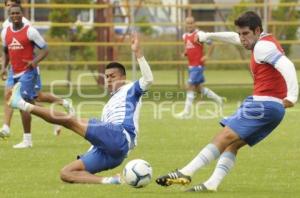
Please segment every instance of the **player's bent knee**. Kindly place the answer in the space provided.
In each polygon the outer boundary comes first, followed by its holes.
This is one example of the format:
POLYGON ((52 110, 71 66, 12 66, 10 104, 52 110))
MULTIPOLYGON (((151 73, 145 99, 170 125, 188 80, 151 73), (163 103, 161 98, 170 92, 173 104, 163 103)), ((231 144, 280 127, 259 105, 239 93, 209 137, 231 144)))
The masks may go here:
POLYGON ((60 175, 60 179, 65 182, 70 183, 74 183, 74 179, 72 171, 66 167, 65 166, 62 170, 61 168, 60 175))

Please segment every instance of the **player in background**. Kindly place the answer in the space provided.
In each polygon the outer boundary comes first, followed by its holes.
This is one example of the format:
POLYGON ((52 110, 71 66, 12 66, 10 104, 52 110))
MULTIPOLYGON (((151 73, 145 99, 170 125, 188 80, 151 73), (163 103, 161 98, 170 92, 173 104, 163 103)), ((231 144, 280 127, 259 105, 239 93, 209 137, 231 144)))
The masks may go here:
MULTIPOLYGON (((2 68, 1 72, 1 76, 2 80, 6 81, 5 86, 4 97, 6 102, 4 102, 4 118, 3 122, 4 122, 2 127, 0 130, 0 137, 2 138, 6 138, 10 136, 10 125, 13 113, 13 109, 7 105, 8 100, 10 95, 11 95, 11 90, 14 84, 13 79, 13 74, 11 68, 7 70, 6 68, 2 68)), ((38 92, 38 97, 36 98, 36 102, 42 102, 55 103, 64 106, 70 113, 74 114, 76 112, 75 111, 72 105, 71 101, 64 99, 59 98, 50 93, 45 92, 41 92, 41 81, 40 76, 39 74, 37 82, 36 87, 35 87, 38 92)), ((5 7, 5 11, 8 12, 8 9, 13 5, 21 5, 21 1, 19 0, 6 0, 4 1, 5 7)), ((22 144, 17 144, 15 148, 23 148, 23 146, 25 146, 24 148, 27 148, 26 144, 23 144, 24 140, 26 139, 31 142, 31 135, 29 134, 24 134, 23 138, 23 142, 20 143, 22 144)), ((9 17, 3 22, 2 27, 2 29, 5 29, 12 24, 11 20, 9 17)), ((54 134, 58 136, 61 130, 61 126, 57 125, 54 125, 54 134)), ((30 21, 23 16, 22 18, 22 22, 26 25, 30 25, 30 21)))
POLYGON ((71 183, 121 184, 119 175, 111 177, 104 177, 95 175, 95 173, 114 168, 121 164, 126 157, 129 151, 135 147, 138 134, 138 126, 139 114, 141 106, 141 98, 144 92, 148 90, 153 81, 153 76, 150 67, 144 57, 139 44, 139 39, 136 33, 132 35, 131 44, 131 48, 135 55, 139 64, 142 76, 139 80, 126 85, 126 72, 124 67, 121 63, 113 62, 107 65, 105 70, 106 84, 111 97, 103 109, 101 119, 82 119, 68 116, 64 113, 53 111, 52 112, 48 109, 31 104, 22 99, 20 91, 20 83, 16 84, 10 101, 11 106, 33 114, 51 123, 61 125, 71 130, 89 141, 93 146, 90 150, 78 159, 65 166, 61 171, 60 175, 62 180, 71 183))
POLYGON ((183 34, 183 39, 185 46, 184 52, 184 56, 186 56, 188 60, 188 67, 189 77, 188 81, 186 97, 185 106, 183 111, 175 115, 176 118, 183 119, 187 119, 191 117, 190 115, 193 102, 196 97, 197 93, 199 93, 215 101, 218 105, 222 106, 223 102, 223 98, 219 96, 209 88, 202 86, 205 81, 204 73, 205 67, 205 61, 211 56, 214 47, 209 40, 205 42, 206 44, 210 45, 208 51, 206 55, 204 55, 204 45, 203 43, 195 42, 194 38, 199 31, 196 27, 194 18, 190 16, 185 19, 186 28, 187 32, 183 34))
POLYGON ((237 33, 233 32, 199 33, 197 38, 200 42, 204 42, 209 39, 222 41, 237 44, 242 44, 246 49, 251 50, 250 70, 251 70, 254 82, 254 88, 253 95, 246 98, 242 104, 233 115, 220 121, 223 128, 213 139, 210 143, 203 148, 195 158, 184 167, 180 169, 160 177, 155 181, 160 185, 167 186, 174 184, 189 184, 193 175, 200 169, 219 158, 214 171, 210 178, 204 182, 189 189, 187 191, 193 192, 216 191, 224 178, 234 166, 236 156, 240 148, 246 145, 253 146, 262 140, 274 130, 279 125, 285 114, 285 108, 294 106, 298 98, 298 83, 294 65, 285 54, 279 42, 275 39, 273 35, 263 32, 262 23, 260 18, 255 12, 249 11, 242 14, 235 22, 237 29, 237 33))

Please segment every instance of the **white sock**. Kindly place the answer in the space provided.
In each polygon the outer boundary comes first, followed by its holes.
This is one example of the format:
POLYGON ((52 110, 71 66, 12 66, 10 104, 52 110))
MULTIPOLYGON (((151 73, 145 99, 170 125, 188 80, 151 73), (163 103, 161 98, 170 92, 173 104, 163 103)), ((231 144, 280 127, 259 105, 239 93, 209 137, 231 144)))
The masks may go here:
POLYGON ((121 183, 120 179, 121 178, 117 176, 113 176, 111 177, 102 177, 101 181, 99 182, 102 184, 117 184, 118 182, 121 183))
POLYGON ((10 131, 10 127, 6 124, 3 124, 2 129, 4 131, 7 133, 11 132, 10 131))
POLYGON ((233 168, 236 156, 231 152, 224 152, 220 157, 220 158, 212 175, 211 176, 204 184, 208 189, 213 190, 217 190, 218 187, 224 178, 229 172, 232 168, 233 168))
POLYGON ((184 112, 189 113, 190 113, 193 102, 195 98, 195 92, 191 91, 187 91, 186 99, 185 103, 184 112))
POLYGON ((185 175, 191 176, 198 170, 206 165, 207 165, 212 161, 216 159, 220 156, 220 152, 218 148, 213 144, 209 144, 203 148, 199 153, 190 163, 180 170, 179 171, 185 175))
POLYGON ((32 141, 32 137, 31 133, 24 133, 23 136, 23 141, 29 143, 33 142, 32 141))
POLYGON ((201 93, 208 98, 211 99, 220 104, 222 103, 222 98, 219 96, 214 92, 210 89, 205 87, 204 86, 201 90, 201 93))

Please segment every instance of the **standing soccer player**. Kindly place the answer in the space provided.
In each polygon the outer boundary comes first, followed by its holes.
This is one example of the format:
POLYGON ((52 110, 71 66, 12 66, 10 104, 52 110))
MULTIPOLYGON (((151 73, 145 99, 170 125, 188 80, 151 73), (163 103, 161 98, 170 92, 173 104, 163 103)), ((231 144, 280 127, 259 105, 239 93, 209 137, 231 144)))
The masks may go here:
POLYGON ((237 111, 229 117, 221 121, 221 125, 224 127, 220 133, 216 135, 210 143, 204 147, 194 159, 183 168, 160 177, 156 181, 159 185, 166 186, 174 184, 189 184, 194 173, 214 160, 219 158, 218 162, 214 171, 210 178, 204 182, 187 190, 191 192, 216 191, 221 182, 233 167, 238 150, 247 144, 253 146, 262 140, 274 130, 279 124, 283 118, 285 113, 285 108, 294 106, 298 98, 298 83, 294 64, 286 57, 282 48, 276 39, 270 34, 264 33, 260 17, 256 13, 249 11, 241 15, 235 22, 238 34, 234 32, 198 33, 198 41, 203 42, 209 39, 222 41, 237 44, 242 44, 244 47, 252 52, 250 66, 254 82, 254 88, 253 95, 246 98, 237 111))
POLYGON ((187 32, 183 34, 183 38, 185 46, 184 52, 184 56, 186 56, 188 60, 188 68, 189 76, 187 89, 185 105, 184 110, 180 113, 176 114, 175 117, 181 119, 187 119, 191 117, 190 114, 193 102, 196 97, 197 93, 199 93, 215 101, 218 105, 222 106, 223 98, 218 95, 208 88, 203 86, 203 84, 205 81, 204 73, 205 67, 205 61, 211 54, 214 48, 208 39, 206 43, 210 45, 208 52, 206 56, 204 54, 204 44, 195 41, 195 37, 199 31, 196 27, 195 22, 193 17, 187 17, 185 21, 187 32))
POLYGON ((93 146, 90 150, 78 159, 65 166, 61 171, 61 179, 66 182, 73 183, 117 184, 121 183, 119 175, 111 177, 103 177, 95 175, 95 173, 114 168, 121 164, 126 157, 129 151, 135 147, 138 133, 138 126, 139 114, 141 106, 141 98, 144 92, 148 90, 153 81, 153 76, 150 68, 142 53, 137 35, 133 33, 131 44, 131 49, 135 54, 139 64, 142 76, 139 80, 125 85, 126 77, 126 72, 124 67, 121 63, 113 62, 107 65, 105 71, 106 80, 108 91, 110 92, 111 98, 104 107, 102 113, 101 120, 95 119, 89 119, 89 120, 70 117, 63 113, 50 111, 49 109, 33 105, 23 100, 20 91, 20 84, 15 85, 13 93, 11 97, 11 106, 33 114, 51 123, 61 125, 71 130, 89 141, 93 146))
MULTIPOLYGON (((5 86, 5 90, 4 94, 5 98, 4 107, 4 122, 2 127, 0 130, 0 138, 6 138, 10 136, 10 125, 13 113, 13 109, 7 105, 8 100, 11 94, 11 91, 14 84, 14 81, 12 68, 9 69, 7 74, 7 69, 4 67, 2 67, 1 72, 1 78, 6 81, 5 86)), ((54 103, 59 104, 63 106, 72 114, 76 113, 71 102, 67 100, 59 98, 49 93, 41 92, 42 83, 41 85, 40 73, 35 86, 37 92, 37 96, 36 101, 39 102, 43 102, 54 103)), ((27 133, 23 135, 23 141, 15 146, 14 144, 14 148, 28 148, 32 146, 31 134, 27 133)), ((5 0, 4 3, 6 12, 8 12, 9 8, 14 5, 21 5, 21 0, 5 0)), ((9 16, 2 24, 2 28, 3 30, 7 28, 12 25, 12 21, 9 16)), ((54 128, 54 134, 57 135, 61 132, 61 126, 55 125, 54 128)), ((30 25, 30 21, 23 16, 22 17, 22 23, 25 25, 30 25)))
MULTIPOLYGON (((21 82, 22 86, 22 94, 25 99, 30 102, 34 102, 34 100, 37 96, 35 87, 37 83, 39 72, 37 65, 40 61, 46 57, 48 53, 48 49, 46 44, 44 40, 38 32, 38 31, 29 25, 24 25, 22 18, 23 18, 21 5, 16 4, 9 7, 9 14, 12 24, 2 30, 1 35, 3 45, 3 49, 4 55, 2 59, 2 71, 6 71, 6 67, 10 61, 12 72, 12 78, 9 77, 9 83, 14 83, 21 82), (34 47, 36 46, 40 49, 37 56, 34 58, 34 47)), ((32 146, 31 137, 31 116, 29 113, 21 111, 21 114, 24 131, 24 138, 22 143, 14 146, 16 148, 27 148, 32 146)))

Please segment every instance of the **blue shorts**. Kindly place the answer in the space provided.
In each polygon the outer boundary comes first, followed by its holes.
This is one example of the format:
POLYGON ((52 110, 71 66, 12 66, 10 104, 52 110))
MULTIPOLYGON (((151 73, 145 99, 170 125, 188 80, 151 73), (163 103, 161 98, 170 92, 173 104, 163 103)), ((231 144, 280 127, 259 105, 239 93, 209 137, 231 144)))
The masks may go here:
POLYGON ((252 146, 264 139, 268 135, 277 127, 283 118, 285 113, 285 109, 284 109, 283 105, 277 102, 269 101, 254 101, 252 96, 247 97, 239 108, 234 114, 229 117, 224 119, 220 122, 222 126, 227 126, 240 136, 241 139, 245 141, 248 145, 252 146))
POLYGON ((121 125, 117 125, 110 123, 103 122, 99 120, 95 119, 90 119, 89 121, 87 130, 85 138, 93 145, 93 148, 86 153, 82 156, 80 158, 83 162, 85 166, 85 170, 93 174, 99 172, 110 169, 114 168, 121 164, 123 160, 127 157, 127 154, 129 150, 128 142, 124 133, 123 134, 124 129, 121 125))
POLYGON ((37 96, 37 92, 35 88, 35 86, 37 82, 38 76, 38 72, 37 68, 32 68, 34 69, 27 70, 24 74, 17 78, 14 78, 13 80, 15 85, 18 81, 19 82, 21 83, 21 87, 20 90, 22 98, 27 101, 31 101, 35 99, 37 96))
MULTIPOLYGON (((15 82, 13 76, 13 72, 11 68, 8 70, 8 74, 7 79, 5 84, 6 88, 12 88, 14 86, 15 82)), ((35 87, 36 92, 39 92, 40 91, 42 87, 40 74, 38 70, 38 75, 36 83, 34 89, 35 87)))
POLYGON ((192 85, 197 85, 205 82, 204 73, 203 75, 204 71, 204 67, 203 66, 199 66, 191 67, 190 65, 189 70, 189 76, 188 83, 192 85))

